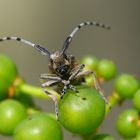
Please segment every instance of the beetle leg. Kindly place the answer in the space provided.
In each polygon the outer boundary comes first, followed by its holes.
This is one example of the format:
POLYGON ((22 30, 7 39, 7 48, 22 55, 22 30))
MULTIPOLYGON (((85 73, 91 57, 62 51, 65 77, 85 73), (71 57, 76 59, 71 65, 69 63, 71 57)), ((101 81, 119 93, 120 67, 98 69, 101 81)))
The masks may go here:
POLYGON ((75 92, 78 93, 78 92, 75 86, 74 86, 70 84, 69 87, 71 89, 75 92))
POLYGON ((56 80, 61 81, 62 79, 56 75, 54 74, 48 74, 44 73, 46 74, 41 74, 40 78, 46 80, 56 80))
POLYGON ((59 77, 55 75, 47 74, 41 74, 40 78, 44 80, 48 80, 45 82, 43 82, 42 87, 50 86, 62 81, 63 80, 59 77))
POLYGON ((64 94, 65 94, 67 89, 68 89, 68 85, 64 85, 64 86, 61 92, 61 100, 63 98, 64 94))
POLYGON ((71 71, 73 71, 71 75, 68 80, 70 81, 74 79, 75 78, 77 74, 81 72, 85 66, 86 65, 82 64, 80 65, 75 68, 73 68, 75 69, 71 71))
POLYGON ((77 88, 70 84, 70 83, 76 76, 77 74, 81 72, 85 65, 83 64, 82 64, 78 66, 73 70, 73 72, 67 81, 66 80, 62 80, 62 83, 64 83, 64 85, 63 89, 61 93, 61 98, 63 98, 64 94, 65 94, 67 89, 69 88, 76 92, 79 92, 75 89, 77 88))
POLYGON ((42 82, 42 87, 52 86, 58 83, 60 81, 54 80, 49 80, 47 81, 43 83, 42 82))
POLYGON ((89 70, 84 70, 86 71, 83 71, 78 74, 77 75, 75 78, 79 78, 84 77, 87 75, 92 75, 92 76, 94 80, 94 84, 95 88, 100 94, 106 103, 108 104, 108 101, 104 95, 104 93, 100 86, 100 85, 96 77, 96 75, 93 71, 89 70))
POLYGON ((55 103, 55 108, 56 118, 58 121, 59 117, 58 104, 58 102, 56 96, 55 96, 46 90, 44 88, 43 90, 55 103))
POLYGON ((61 99, 62 99, 64 95, 66 92, 66 91, 68 88, 73 90, 74 92, 78 93, 78 91, 77 91, 75 86, 71 85, 69 80, 65 81, 67 80, 62 80, 62 82, 64 85, 64 86, 61 93, 61 99))

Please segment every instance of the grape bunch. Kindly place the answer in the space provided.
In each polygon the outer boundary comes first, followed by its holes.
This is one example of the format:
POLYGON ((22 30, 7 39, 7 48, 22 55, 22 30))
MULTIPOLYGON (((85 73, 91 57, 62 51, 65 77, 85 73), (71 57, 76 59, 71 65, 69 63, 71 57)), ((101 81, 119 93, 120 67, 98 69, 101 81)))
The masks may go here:
POLYGON ((99 60, 93 56, 86 56, 81 59, 81 63, 86 65, 85 69, 89 69, 95 72, 98 80, 101 84, 105 84, 105 83, 114 79, 114 86, 108 98, 108 104, 106 104, 99 93, 95 90, 94 86, 94 82, 92 76, 86 76, 84 84, 77 86, 78 93, 73 92, 72 90, 68 90, 63 99, 60 100, 60 94, 51 88, 49 87, 45 89, 50 92, 58 98, 59 102, 58 108, 59 110, 59 120, 56 120, 55 114, 48 112, 46 112, 39 108, 37 106, 32 99, 32 97, 42 98, 48 100, 50 97, 44 94, 41 88, 29 84, 22 79, 18 73, 17 68, 15 64, 12 59, 4 55, 0 54, 0 134, 7 136, 12 136, 12 139, 17 140, 63 140, 63 135, 62 126, 67 130, 72 133, 78 136, 84 140, 115 140, 115 138, 109 134, 100 134, 100 127, 103 121, 111 110, 115 105, 122 105, 123 102, 128 99, 132 99, 133 105, 132 109, 127 109, 119 115, 116 124, 116 128, 119 134, 124 138, 129 139, 133 138, 139 140, 140 138, 140 118, 139 114, 140 108, 140 93, 139 82, 132 74, 125 73, 118 75, 117 70, 115 63, 111 60, 107 59, 103 59, 99 60))

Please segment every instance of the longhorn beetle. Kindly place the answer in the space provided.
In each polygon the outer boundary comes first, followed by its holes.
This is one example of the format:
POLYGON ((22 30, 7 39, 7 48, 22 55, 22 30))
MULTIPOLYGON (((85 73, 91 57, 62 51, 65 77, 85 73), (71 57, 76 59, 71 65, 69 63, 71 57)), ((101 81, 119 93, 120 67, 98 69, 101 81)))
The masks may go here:
POLYGON ((56 85, 60 86, 60 83, 64 85, 63 86, 61 92, 60 91, 61 99, 62 99, 67 89, 71 89, 76 92, 79 92, 75 89, 77 88, 72 84, 75 80, 84 78, 87 75, 92 75, 94 80, 94 84, 96 89, 100 94, 105 101, 107 103, 108 103, 107 100, 103 94, 103 92, 101 88, 94 72, 95 71, 88 70, 82 71, 85 66, 84 64, 78 64, 76 58, 72 55, 67 54, 66 51, 72 41, 72 39, 76 33, 78 31, 83 27, 92 25, 98 27, 104 28, 105 29, 110 30, 110 27, 105 25, 106 24, 101 24, 97 22, 92 21, 94 22, 87 21, 87 22, 80 23, 71 33, 65 40, 63 45, 62 49, 52 53, 45 48, 40 45, 36 44, 33 43, 24 39, 17 37, 6 37, 0 38, 0 41, 11 40, 15 40, 21 42, 30 46, 34 48, 38 51, 43 55, 48 57, 49 61, 49 63, 48 65, 51 73, 50 74, 46 73, 45 74, 41 74, 40 78, 46 82, 43 82, 42 84, 42 88, 45 93, 52 98, 55 103, 55 109, 57 120, 59 115, 58 110, 58 103, 57 98, 46 90, 45 91, 45 87, 49 86, 53 86, 56 85))

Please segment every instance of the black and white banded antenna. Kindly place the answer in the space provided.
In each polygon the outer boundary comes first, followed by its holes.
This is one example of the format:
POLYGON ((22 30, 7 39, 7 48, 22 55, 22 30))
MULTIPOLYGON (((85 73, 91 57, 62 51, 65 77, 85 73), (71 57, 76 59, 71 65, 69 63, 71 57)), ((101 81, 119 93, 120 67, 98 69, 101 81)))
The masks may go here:
POLYGON ((102 28, 109 30, 111 29, 110 26, 108 26, 104 24, 93 21, 88 21, 86 22, 80 23, 71 33, 66 39, 64 42, 63 47, 61 52, 62 54, 65 53, 65 52, 67 49, 69 45, 72 41, 72 39, 78 30, 79 31, 82 27, 87 26, 93 26, 91 25, 102 28))
POLYGON ((0 43, 2 41, 11 40, 15 40, 21 42, 34 48, 38 51, 43 55, 50 57, 51 54, 50 53, 48 50, 40 45, 35 44, 27 40, 17 37, 2 37, 4 38, 0 38, 0 43))

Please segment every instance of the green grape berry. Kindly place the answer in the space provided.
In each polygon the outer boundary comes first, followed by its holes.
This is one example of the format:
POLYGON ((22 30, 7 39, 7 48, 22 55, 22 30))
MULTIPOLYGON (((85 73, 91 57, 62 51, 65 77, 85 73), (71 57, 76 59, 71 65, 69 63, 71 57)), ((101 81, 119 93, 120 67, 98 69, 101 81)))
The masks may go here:
POLYGON ((74 91, 70 90, 68 90, 64 97, 59 103, 59 118, 60 122, 65 128, 74 133, 80 134, 84 134, 82 135, 95 131, 95 129, 99 127, 99 126, 103 120, 105 115, 105 103, 103 99, 99 93, 93 88, 85 86, 77 86, 77 91, 78 89, 79 93, 75 93, 74 91))
POLYGON ((27 113, 26 110, 22 104, 15 100, 9 99, 5 100, 0 103, 0 134, 5 135, 12 135, 15 128, 19 123, 27 117, 27 113))
MULTIPOLYGON (((91 70, 95 72, 96 72, 97 67, 98 63, 98 62, 97 58, 91 55, 86 55, 88 56, 83 57, 81 61, 82 64, 85 64, 85 68, 83 69, 87 70, 91 70)), ((94 76, 88 75, 90 76, 86 76, 85 79, 86 84, 90 86, 93 85, 94 80, 93 77, 94 76)))
POLYGON ((107 134, 99 134, 95 136, 94 139, 95 140, 115 140, 115 138, 107 134))
POLYGON ((140 112, 140 89, 138 90, 137 91, 134 95, 133 100, 133 104, 136 109, 140 112))
POLYGON ((116 65, 114 64, 115 63, 110 60, 104 59, 100 61, 99 61, 98 65, 97 70, 98 75, 102 77, 103 78, 105 79, 103 80, 109 80, 113 78, 114 78, 114 77, 116 74, 116 65))
POLYGON ((89 55, 84 57, 83 58, 81 61, 82 64, 85 64, 86 68, 87 69, 96 70, 98 63, 98 62, 97 58, 91 55, 92 56, 89 55))
POLYGON ((39 113, 32 115, 30 118, 23 121, 17 126, 14 132, 14 140, 62 140, 63 136, 62 137, 62 132, 60 128, 59 123, 51 117, 45 113, 39 113))
POLYGON ((137 123, 138 121, 138 113, 137 111, 133 109, 128 109, 130 110, 127 110, 121 113, 119 116, 116 124, 118 132, 119 132, 119 134, 125 138, 134 138, 136 135, 138 127, 137 123))
POLYGON ((139 88, 139 84, 137 80, 131 75, 127 74, 123 74, 121 75, 116 79, 115 84, 115 89, 120 96, 121 97, 125 99, 132 98, 135 93, 138 89, 139 88))
POLYGON ((6 97, 8 93, 8 89, 11 84, 12 84, 15 79, 17 75, 17 71, 16 66, 12 60, 8 57, 3 55, 0 55, 0 100, 6 97))

